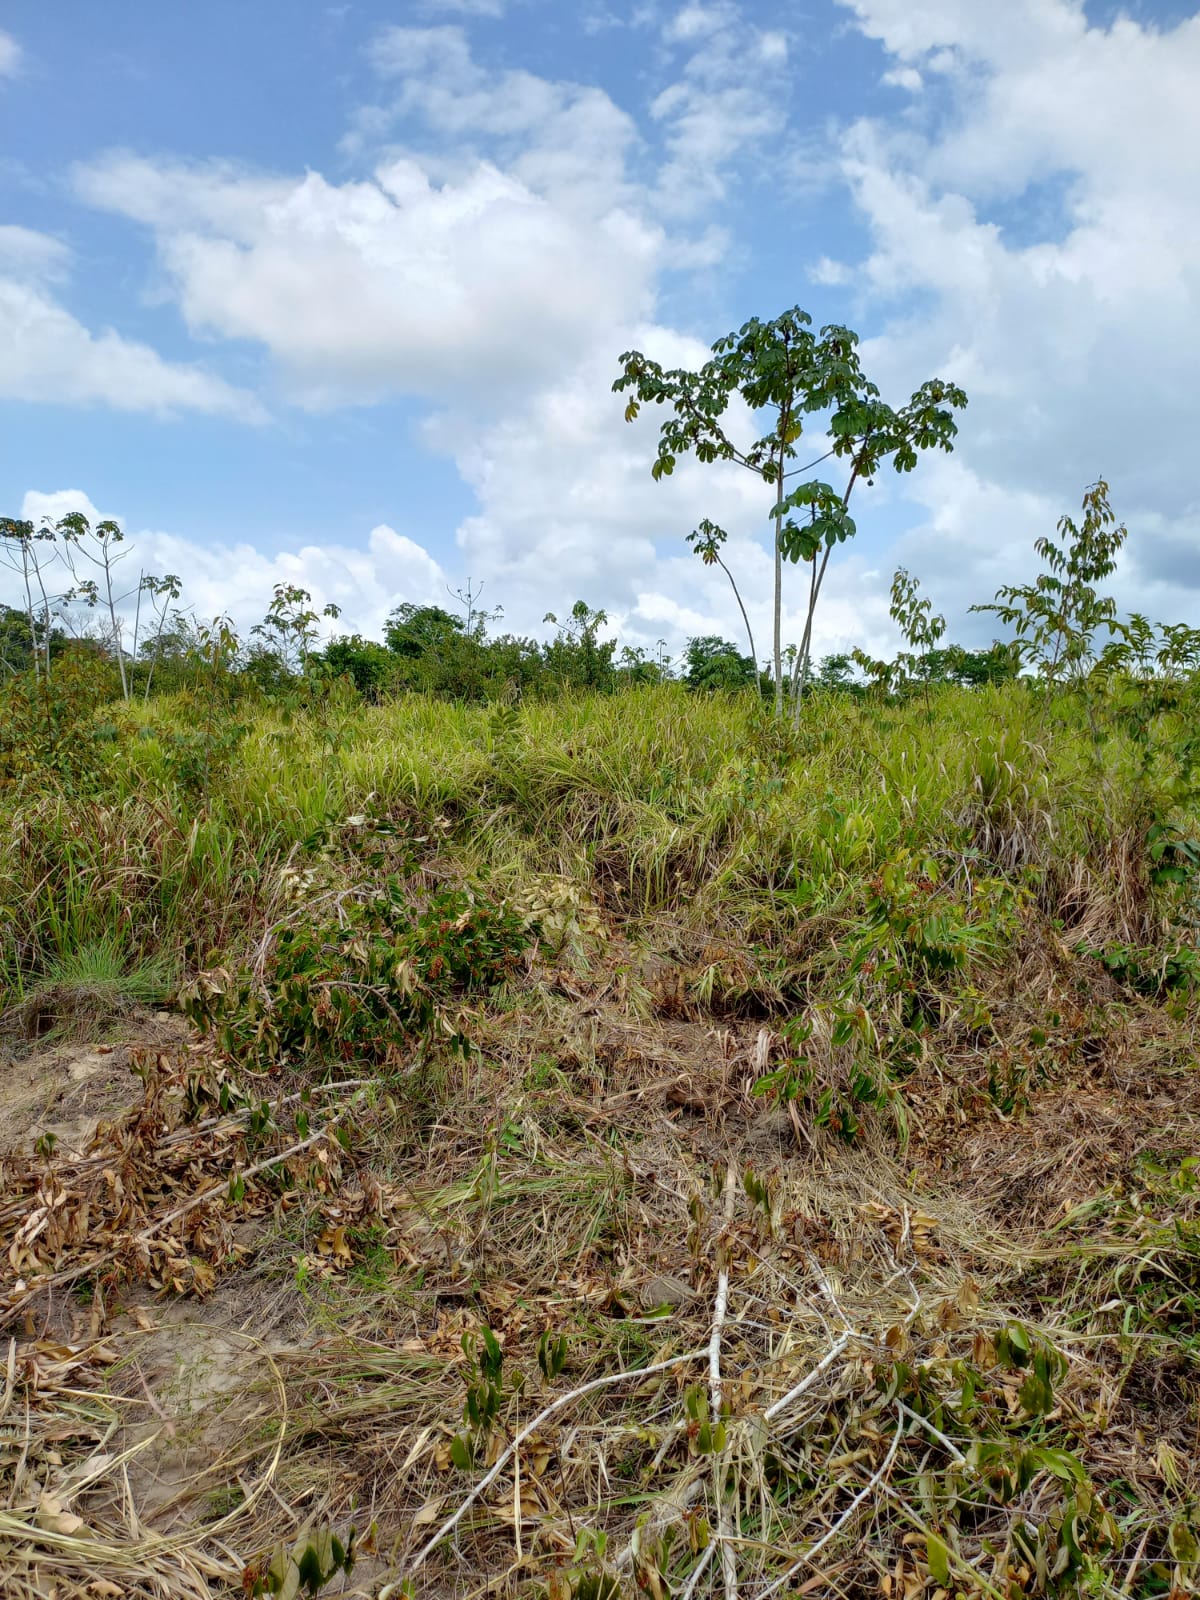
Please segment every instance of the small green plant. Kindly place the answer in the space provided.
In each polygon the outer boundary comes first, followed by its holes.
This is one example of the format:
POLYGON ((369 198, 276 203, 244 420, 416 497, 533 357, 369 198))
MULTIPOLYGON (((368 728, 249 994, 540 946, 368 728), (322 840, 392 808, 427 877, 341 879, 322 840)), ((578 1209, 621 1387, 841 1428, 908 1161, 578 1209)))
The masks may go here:
POLYGON ((393 878, 378 889, 342 898, 339 921, 309 920, 303 909, 278 930, 263 974, 242 970, 236 977, 221 968, 204 974, 183 993, 184 1012, 203 1030, 215 1030, 223 1049, 234 1059, 293 1061, 320 1054, 327 1060, 388 1065, 410 1041, 440 1033, 463 1051, 468 1043, 447 1014, 456 996, 496 985, 512 972, 535 935, 535 928, 505 904, 463 888, 438 890, 421 908, 414 906, 400 880, 393 878))
POLYGON ((550 1382, 561 1374, 565 1364, 568 1352, 568 1341, 564 1335, 553 1336, 548 1330, 543 1332, 539 1340, 537 1355, 539 1367, 546 1381, 550 1382))
POLYGON ((946 623, 944 616, 933 613, 931 599, 919 595, 920 583, 903 568, 898 568, 892 580, 890 614, 909 647, 909 652, 899 654, 896 663, 901 681, 914 679, 920 683, 925 703, 927 721, 932 725, 932 711, 929 694, 931 653, 945 633, 946 623))
MULTIPOLYGON (((506 1394, 503 1370, 503 1350, 493 1330, 485 1326, 477 1336, 469 1332, 463 1334, 461 1344, 470 1367, 474 1369, 468 1381, 462 1419, 468 1426, 465 1432, 454 1437, 450 1445, 451 1462, 461 1470, 468 1471, 473 1467, 480 1443, 485 1442, 497 1423, 506 1394)), ((520 1388, 522 1379, 518 1376, 516 1388, 520 1388)))
POLYGON ((1179 945, 1171 949, 1141 948, 1122 943, 1110 943, 1100 948, 1084 944, 1077 947, 1079 954, 1100 960, 1116 979, 1138 993, 1152 997, 1200 988, 1200 951, 1189 945, 1179 945))
POLYGON ((250 630, 265 641, 266 648, 277 656, 288 673, 306 674, 319 634, 319 624, 322 617, 336 619, 340 614, 340 608, 333 604, 326 604, 319 613, 313 609, 312 595, 304 588, 288 583, 275 586, 272 600, 262 621, 250 630))
POLYGON ((727 1435, 725 1419, 711 1417, 709 1396, 702 1384, 688 1386, 684 1396, 684 1405, 689 1443, 696 1454, 702 1455, 718 1453, 725 1448, 727 1435))
POLYGON ((351 1575, 356 1562, 355 1548, 356 1531, 352 1526, 345 1542, 327 1526, 314 1533, 306 1533, 290 1548, 279 1544, 266 1560, 245 1569, 242 1580, 244 1592, 254 1600, 267 1596, 290 1600, 301 1593, 314 1597, 338 1575, 351 1575))

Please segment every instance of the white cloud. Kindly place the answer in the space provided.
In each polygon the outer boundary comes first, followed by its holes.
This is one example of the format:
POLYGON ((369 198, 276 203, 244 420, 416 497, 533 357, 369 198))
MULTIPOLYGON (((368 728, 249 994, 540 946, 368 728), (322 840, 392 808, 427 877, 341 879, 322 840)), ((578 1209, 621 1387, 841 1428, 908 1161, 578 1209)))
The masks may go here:
POLYGON ((505 7, 504 0, 419 0, 419 9, 426 14, 440 14, 449 13, 472 17, 499 18, 504 15, 505 7))
MULTIPOLYGON (((202 621, 227 613, 243 637, 264 616, 276 583, 295 583, 310 590, 317 610, 332 602, 344 612, 336 623, 322 624, 325 633, 357 630, 380 638, 388 612, 401 602, 446 604, 446 577, 438 562, 421 546, 385 524, 371 529, 364 541, 304 546, 267 555, 246 542, 201 544, 163 531, 126 529, 127 572, 175 572, 182 580, 181 605, 202 621)), ((101 511, 83 490, 67 489, 48 492, 30 490, 24 497, 20 515, 39 524, 43 519, 54 522, 69 512, 81 511, 93 524, 107 516, 126 526, 111 510, 101 511)), ((11 577, 0 566, 0 598, 15 598, 11 577)))
POLYGON ((22 59, 22 51, 16 40, 8 32, 0 31, 0 78, 16 76, 20 68, 22 59))
POLYGON ((924 82, 921 73, 912 67, 898 67, 884 73, 880 81, 885 85, 900 88, 913 93, 919 92, 923 88, 924 82))
POLYGON ((812 282, 826 286, 843 286, 853 281, 853 271, 846 264, 826 256, 822 256, 810 267, 808 275, 812 282))
POLYGON ((750 155, 769 146, 779 149, 787 124, 786 102, 788 45, 785 33, 756 26, 734 0, 684 4, 664 25, 661 36, 666 47, 687 51, 677 77, 656 95, 650 106, 651 116, 663 129, 667 155, 656 181, 656 203, 668 216, 692 217, 725 201, 730 174, 750 155))
POLYGON ((574 215, 598 218, 620 205, 637 206, 645 199, 628 179, 627 164, 638 137, 633 119, 599 88, 550 80, 520 69, 489 72, 475 62, 461 27, 390 27, 379 34, 371 49, 372 62, 391 95, 387 102, 360 113, 356 145, 368 137, 378 142, 399 124, 420 123, 434 141, 433 153, 422 152, 422 163, 431 176, 459 178, 479 161, 482 146, 493 163, 552 205, 574 215))
POLYGON ((33 278, 39 280, 59 278, 65 274, 70 252, 61 241, 53 237, 18 225, 0 224, 0 272, 19 278, 33 278))
POLYGON ((271 351, 290 397, 314 407, 405 393, 444 399, 466 388, 484 406, 544 379, 589 349, 598 332, 643 316, 650 308, 665 238, 659 225, 625 202, 624 155, 633 126, 603 93, 514 73, 489 76, 474 66, 459 28, 389 29, 376 45, 375 63, 396 87, 397 104, 380 115, 419 115, 441 138, 443 155, 435 163, 409 153, 384 157, 370 179, 337 184, 312 171, 302 178, 267 177, 222 166, 172 167, 117 154, 77 170, 76 189, 88 201, 152 226, 161 263, 193 334, 255 340, 271 351), (472 139, 482 136, 507 148, 504 166, 473 151, 472 139))
MULTIPOLYGON (((841 169, 871 232, 872 249, 853 271, 865 301, 893 315, 884 335, 864 345, 864 356, 886 387, 911 385, 938 370, 961 381, 971 398, 954 462, 917 473, 911 494, 931 512, 922 540, 928 560, 944 569, 939 534, 955 548, 956 589, 978 600, 1030 565, 1032 541, 1078 504, 1084 485, 1103 472, 1133 533, 1118 592, 1128 606, 1144 602, 1165 555, 1200 537, 1194 481, 1195 350, 1200 336, 1200 15, 1161 29, 1120 17, 1107 28, 1091 25, 1076 0, 1017 0, 1005 9, 959 0, 842 0, 893 59, 895 73, 937 71, 945 80, 917 123, 860 122, 844 132, 841 169)), ((1169 610, 1200 614, 1200 574, 1195 563, 1178 563, 1180 590, 1169 610)))
MULTIPOLYGON (((189 410, 231 416, 246 421, 263 421, 263 408, 253 396, 196 366, 165 361, 150 346, 126 339, 110 328, 93 334, 38 285, 14 276, 0 278, 0 397, 27 402, 70 404, 103 404, 121 410, 171 414, 189 410)), ((18 255, 24 246, 27 266, 36 265, 37 247, 18 241, 18 255)))
POLYGON ((685 5, 669 20, 663 30, 663 37, 670 43, 689 43, 715 34, 737 20, 737 8, 728 0, 717 0, 717 3, 705 4, 693 3, 685 5))

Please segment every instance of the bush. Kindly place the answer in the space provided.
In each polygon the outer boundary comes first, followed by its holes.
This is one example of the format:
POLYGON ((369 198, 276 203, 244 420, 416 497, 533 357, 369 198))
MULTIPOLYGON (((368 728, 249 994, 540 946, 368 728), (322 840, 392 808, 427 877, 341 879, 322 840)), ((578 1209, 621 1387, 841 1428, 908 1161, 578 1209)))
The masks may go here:
POLYGON ((184 996, 184 1010, 202 1030, 215 1029, 222 1048, 234 1059, 283 1063, 320 1055, 328 1061, 396 1067, 400 1050, 444 1025, 451 1043, 466 1044, 448 1012, 457 998, 495 985, 512 973, 536 933, 532 925, 505 904, 462 888, 442 888, 419 910, 400 881, 392 877, 381 890, 339 898, 341 914, 336 920, 310 920, 305 906, 278 931, 263 973, 243 969, 235 978, 223 969, 203 974, 184 996))
POLYGON ((97 715, 100 708, 115 699, 119 688, 113 663, 94 649, 80 643, 64 649, 53 662, 49 677, 26 672, 0 685, 0 789, 43 788, 48 778, 70 791, 88 791, 97 788, 116 729, 97 715))

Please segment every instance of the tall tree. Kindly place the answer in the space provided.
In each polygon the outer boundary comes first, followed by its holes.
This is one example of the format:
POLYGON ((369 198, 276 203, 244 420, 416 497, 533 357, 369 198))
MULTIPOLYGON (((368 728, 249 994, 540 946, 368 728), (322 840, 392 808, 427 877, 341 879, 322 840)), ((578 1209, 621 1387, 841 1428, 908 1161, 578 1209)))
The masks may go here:
MULTIPOLYGON (((935 446, 950 451, 957 429, 951 412, 967 404, 963 390, 941 379, 928 380, 899 410, 887 405, 860 368, 857 334, 841 325, 829 325, 814 334, 809 315, 795 306, 769 323, 756 318, 712 345, 713 357, 698 370, 666 369, 638 350, 624 353, 614 391, 631 391, 624 417, 632 422, 647 403, 669 408, 651 470, 656 480, 671 474, 680 455, 692 452, 702 462, 731 461, 754 473, 770 491, 774 565, 773 618, 773 669, 776 715, 784 714, 785 688, 782 631, 784 562, 810 564, 805 620, 789 691, 797 717, 809 665, 813 621, 833 548, 857 532, 848 508, 855 487, 889 461, 898 473, 914 469, 919 452, 935 446), (737 440, 727 416, 735 399, 745 403, 763 432, 747 442, 737 440), (809 418, 821 419, 823 450, 804 466, 794 466, 809 418), (806 475, 829 458, 844 464, 846 480, 839 486, 806 475)), ((724 542, 724 532, 711 522, 691 541, 704 560, 724 542)))

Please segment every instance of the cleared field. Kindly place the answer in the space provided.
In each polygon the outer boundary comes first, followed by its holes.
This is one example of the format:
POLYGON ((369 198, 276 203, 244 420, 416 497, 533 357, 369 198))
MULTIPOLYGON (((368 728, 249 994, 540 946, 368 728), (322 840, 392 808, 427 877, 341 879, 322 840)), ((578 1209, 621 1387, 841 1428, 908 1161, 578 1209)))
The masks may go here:
POLYGON ((103 784, 12 799, 0 820, 0 898, 7 918, 1 1294, 10 1342, 0 1405, 0 1587, 18 1596, 286 1593, 302 1574, 343 1594, 664 1596, 1166 1594, 1196 1574, 1198 1212, 1194 879, 1184 867, 1191 815, 1176 761, 1187 706, 1095 735, 1076 700, 1047 701, 1020 683, 900 705, 816 697, 795 732, 764 719, 752 702, 665 687, 500 710, 456 708, 415 696, 379 708, 258 716, 198 801, 171 754, 196 713, 184 698, 119 711, 103 784), (337 1562, 354 1525, 356 1565, 337 1562))

